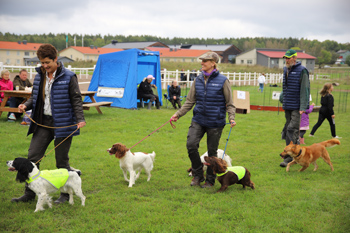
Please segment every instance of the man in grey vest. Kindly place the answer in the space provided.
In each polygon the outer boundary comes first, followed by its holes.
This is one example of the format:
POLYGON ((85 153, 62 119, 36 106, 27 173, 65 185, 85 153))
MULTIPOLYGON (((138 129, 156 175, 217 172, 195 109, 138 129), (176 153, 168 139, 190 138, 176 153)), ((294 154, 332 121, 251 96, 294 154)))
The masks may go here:
MULTIPOLYGON (((282 132, 282 138, 286 140, 286 145, 289 145, 291 141, 295 144, 299 144, 299 131, 301 114, 305 112, 305 110, 309 108, 309 99, 310 91, 309 72, 305 67, 301 65, 301 62, 297 62, 297 53, 294 49, 289 49, 282 58, 286 58, 286 67, 284 67, 283 78, 283 108, 285 112, 286 123, 282 132)), ((286 167, 288 163, 292 161, 292 157, 288 157, 279 165, 282 167, 286 167)))
MULTIPOLYGON (((192 173, 194 177, 191 182, 191 186, 200 186, 200 183, 204 181, 203 167, 198 150, 200 141, 206 132, 207 136, 207 148, 209 157, 213 156, 217 157, 217 151, 222 131, 226 123, 226 111, 227 113, 231 127, 236 126, 235 117, 235 108, 233 101, 231 88, 229 80, 217 70, 216 65, 219 61, 219 55, 214 52, 208 52, 200 57, 202 69, 202 73, 194 80, 185 102, 183 106, 170 119, 176 121, 187 113, 195 105, 193 112, 193 116, 191 124, 189 128, 187 139, 187 148, 189 157, 191 161, 192 173)), ((216 177, 211 168, 208 167, 206 175, 205 184, 200 187, 204 188, 209 188, 214 185, 216 177)))
MULTIPOLYGON (((40 126, 32 122, 29 127, 28 134, 33 134, 28 151, 28 159, 35 163, 44 157, 47 148, 53 140, 55 147, 56 167, 71 170, 68 154, 71 146, 72 136, 79 135, 79 129, 86 125, 83 112, 83 103, 77 79, 76 74, 64 68, 63 63, 57 62, 58 57, 56 48, 50 44, 42 44, 37 51, 37 56, 41 63, 41 67, 36 67, 37 74, 34 78, 32 96, 23 104, 19 105, 19 112, 23 112, 32 109, 31 118, 36 122, 45 126, 40 126), (76 124, 78 126, 71 126, 76 124)), ((13 198, 11 202, 27 202, 35 199, 35 193, 29 189, 27 183, 24 195, 18 198, 13 198)), ((69 197, 69 193, 61 193, 61 196, 54 202, 59 204, 68 201, 69 197)))

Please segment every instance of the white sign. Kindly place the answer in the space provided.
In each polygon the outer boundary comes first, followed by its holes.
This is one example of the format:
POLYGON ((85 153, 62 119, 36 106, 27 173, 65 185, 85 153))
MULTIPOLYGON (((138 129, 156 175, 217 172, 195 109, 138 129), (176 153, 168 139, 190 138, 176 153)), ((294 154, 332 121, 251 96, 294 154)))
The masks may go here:
POLYGON ((237 91, 237 99, 246 99, 245 91, 237 91))
POLYGON ((95 94, 99 97, 109 97, 118 98, 122 98, 124 94, 124 88, 112 88, 102 87, 98 87, 97 94, 95 94))
POLYGON ((273 91, 272 98, 274 100, 279 100, 281 92, 279 91, 273 91))

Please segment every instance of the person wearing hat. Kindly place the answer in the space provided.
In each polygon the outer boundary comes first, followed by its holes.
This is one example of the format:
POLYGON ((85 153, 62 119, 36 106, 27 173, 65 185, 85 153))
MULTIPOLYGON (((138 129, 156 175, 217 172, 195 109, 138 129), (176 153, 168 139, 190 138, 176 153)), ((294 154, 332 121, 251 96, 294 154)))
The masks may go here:
POLYGON ((204 179, 203 167, 198 150, 200 142, 206 132, 207 136, 207 148, 209 157, 213 156, 217 157, 217 151, 222 131, 226 123, 226 112, 228 113, 228 117, 231 127, 236 126, 235 117, 235 107, 233 101, 231 88, 229 80, 217 70, 217 64, 219 61, 219 56, 214 52, 208 52, 200 57, 202 70, 198 77, 194 80, 183 106, 171 117, 171 121, 176 121, 190 111, 194 105, 192 121, 187 136, 187 148, 189 157, 191 161, 192 173, 194 177, 191 182, 191 186, 199 186, 205 180, 205 184, 200 187, 205 188, 209 188, 214 185, 216 177, 212 169, 208 167, 206 174, 206 178, 204 179))
MULTIPOLYGON (((295 144, 299 144, 299 132, 301 115, 309 108, 309 100, 310 90, 309 73, 306 67, 302 66, 301 62, 297 62, 297 52, 292 49, 288 49, 283 57, 286 59, 286 65, 283 72, 283 108, 285 112, 285 116, 286 122, 282 133, 285 137, 286 145, 289 145, 291 141, 295 144)), ((286 157, 280 165, 282 167, 286 167, 288 163, 294 160, 290 157, 286 157)))
POLYGON ((157 109, 160 109, 160 104, 158 95, 155 95, 153 92, 152 87, 157 88, 157 86, 150 83, 155 79, 152 75, 148 75, 147 77, 143 79, 143 80, 140 84, 138 90, 138 95, 137 95, 139 99, 150 100, 148 104, 148 109, 151 109, 152 102, 155 101, 157 109))

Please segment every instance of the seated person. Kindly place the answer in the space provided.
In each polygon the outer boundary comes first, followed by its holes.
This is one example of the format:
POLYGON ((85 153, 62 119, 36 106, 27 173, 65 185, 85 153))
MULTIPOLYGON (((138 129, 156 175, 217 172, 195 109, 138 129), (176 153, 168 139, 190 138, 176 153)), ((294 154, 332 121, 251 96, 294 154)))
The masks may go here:
POLYGON ((155 101, 157 109, 160 109, 160 104, 158 95, 153 94, 152 86, 153 87, 157 88, 156 85, 150 83, 155 79, 152 75, 148 75, 147 77, 143 79, 139 86, 137 95, 139 99, 150 100, 148 104, 148 109, 151 109, 152 102, 155 101))
MULTIPOLYGON (((13 90, 13 84, 11 80, 10 79, 10 74, 9 70, 5 69, 1 71, 0 88, 0 90, 13 90)), ((8 115, 8 119, 11 120, 16 120, 15 116, 13 113, 9 113, 8 115)), ((1 105, 4 98, 4 94, 5 93, 1 92, 0 101, 0 103, 1 105)), ((6 104, 8 107, 8 105, 12 106, 10 104, 13 98, 14 97, 10 97, 7 102, 6 104)))
MULTIPOLYGON (((32 87, 33 86, 31 82, 27 79, 28 74, 26 70, 24 69, 22 69, 19 74, 14 78, 13 84, 14 90, 15 90, 18 85, 19 89, 20 90, 24 90, 28 87, 32 87)), ((10 107, 17 108, 19 104, 20 104, 26 99, 19 97, 15 97, 11 99, 10 107)), ((16 118, 21 117, 22 113, 14 113, 16 118)))
POLYGON ((176 104, 178 105, 178 108, 181 108, 181 102, 180 98, 181 94, 181 89, 176 80, 174 80, 169 88, 169 98, 174 108, 177 109, 176 104))

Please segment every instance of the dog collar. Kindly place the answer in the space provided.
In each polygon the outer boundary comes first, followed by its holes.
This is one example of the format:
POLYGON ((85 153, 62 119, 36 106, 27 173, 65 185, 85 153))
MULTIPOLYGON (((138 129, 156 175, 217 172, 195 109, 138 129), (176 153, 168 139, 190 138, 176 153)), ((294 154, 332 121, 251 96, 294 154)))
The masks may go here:
POLYGON ((37 174, 29 178, 27 182, 28 184, 32 182, 38 178, 38 176, 39 178, 41 173, 40 170, 37 174))
POLYGON ((296 157, 296 158, 300 156, 302 153, 302 149, 300 149, 299 153, 296 157))

